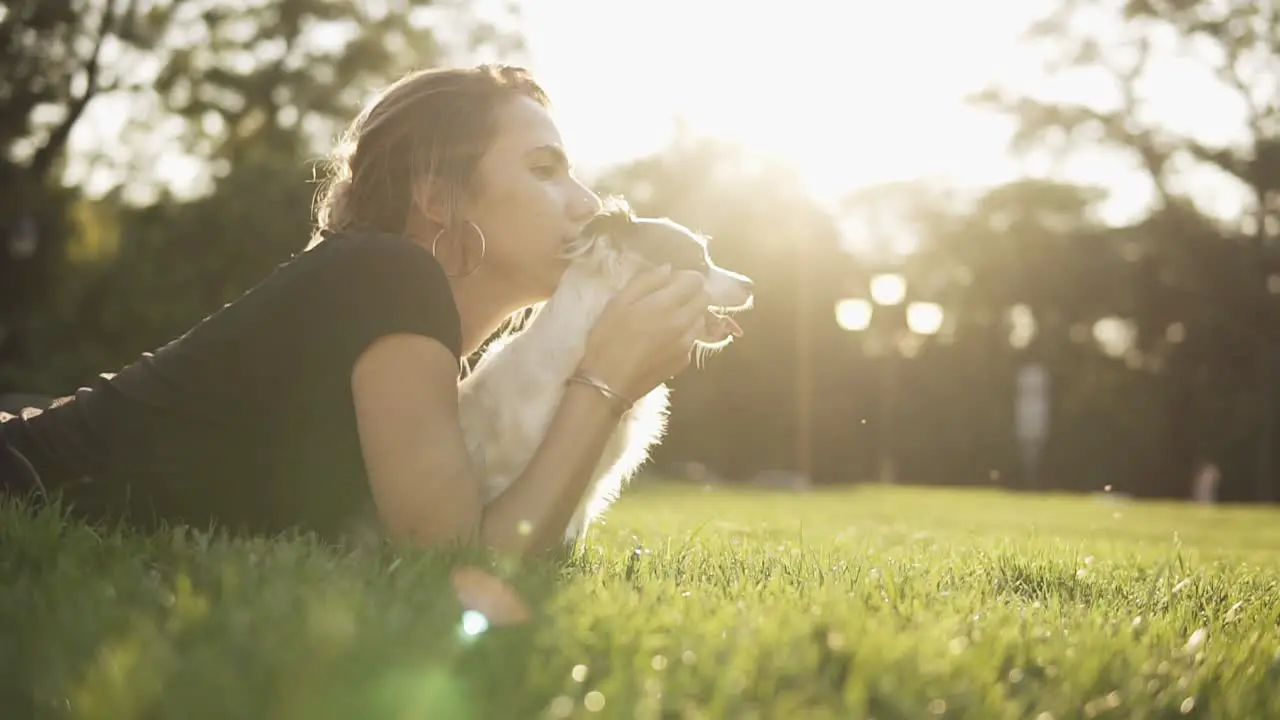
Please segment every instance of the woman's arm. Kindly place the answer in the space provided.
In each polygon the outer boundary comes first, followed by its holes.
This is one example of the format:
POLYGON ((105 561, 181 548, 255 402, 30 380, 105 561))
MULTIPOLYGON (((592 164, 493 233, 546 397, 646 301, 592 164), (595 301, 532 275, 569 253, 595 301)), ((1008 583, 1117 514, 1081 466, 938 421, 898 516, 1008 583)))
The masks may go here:
MULTIPOLYGON (((467 452, 459 418, 455 357, 441 342, 421 335, 397 333, 380 338, 364 351, 352 370, 352 388, 361 447, 379 514, 390 536, 425 545, 478 541, 499 552, 522 555, 558 547, 617 421, 611 401, 590 387, 567 386, 560 405, 528 466, 501 495, 485 506, 480 481, 467 452)), ((639 398, 689 365, 691 348, 709 302, 701 273, 661 271, 641 275, 610 300, 589 335, 582 365, 625 396, 639 398)))
POLYGON ((360 440, 377 510, 390 537, 424 545, 477 541, 499 552, 524 555, 558 547, 618 419, 608 400, 592 388, 570 384, 539 448, 520 477, 486 507, 483 502, 480 483, 467 452, 458 415, 456 359, 442 343, 420 335, 399 334, 382 337, 364 352, 353 369, 352 388, 360 440))

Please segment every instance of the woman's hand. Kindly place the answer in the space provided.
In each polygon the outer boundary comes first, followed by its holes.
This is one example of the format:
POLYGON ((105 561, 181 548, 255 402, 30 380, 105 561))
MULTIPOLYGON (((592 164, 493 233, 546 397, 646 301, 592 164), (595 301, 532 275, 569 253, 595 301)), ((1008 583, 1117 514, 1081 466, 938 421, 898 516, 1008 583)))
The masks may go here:
POLYGON ((661 268, 637 276, 608 303, 589 334, 581 367, 607 383, 617 392, 632 400, 639 399, 663 382, 682 372, 690 364, 693 345, 703 325, 710 301, 702 274, 695 271, 672 271, 668 268, 661 268))

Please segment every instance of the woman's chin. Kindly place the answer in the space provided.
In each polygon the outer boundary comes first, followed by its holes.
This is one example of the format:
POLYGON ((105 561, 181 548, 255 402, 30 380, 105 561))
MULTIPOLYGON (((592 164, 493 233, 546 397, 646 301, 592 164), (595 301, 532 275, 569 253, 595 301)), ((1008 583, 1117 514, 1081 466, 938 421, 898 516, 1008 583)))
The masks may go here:
POLYGON ((549 265, 539 273, 529 272, 522 273, 519 277, 510 277, 508 288, 521 288, 522 292, 529 304, 536 304, 548 301, 557 290, 564 276, 565 267, 554 265, 549 265))

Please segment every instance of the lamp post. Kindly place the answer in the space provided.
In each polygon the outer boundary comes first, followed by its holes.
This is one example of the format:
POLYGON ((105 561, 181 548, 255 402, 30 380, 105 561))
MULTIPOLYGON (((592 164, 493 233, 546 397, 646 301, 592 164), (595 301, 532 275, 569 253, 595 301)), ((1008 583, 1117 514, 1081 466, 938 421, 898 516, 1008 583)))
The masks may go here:
POLYGON ((894 484, 897 480, 893 449, 895 408, 898 391, 898 363, 903 359, 915 355, 924 339, 935 335, 941 330, 945 316, 942 306, 935 302, 909 301, 907 280, 902 274, 889 272, 873 276, 866 287, 869 297, 855 296, 840 299, 835 306, 835 320, 841 329, 860 336, 862 350, 869 356, 877 358, 880 364, 878 455, 878 481, 884 484, 894 484))

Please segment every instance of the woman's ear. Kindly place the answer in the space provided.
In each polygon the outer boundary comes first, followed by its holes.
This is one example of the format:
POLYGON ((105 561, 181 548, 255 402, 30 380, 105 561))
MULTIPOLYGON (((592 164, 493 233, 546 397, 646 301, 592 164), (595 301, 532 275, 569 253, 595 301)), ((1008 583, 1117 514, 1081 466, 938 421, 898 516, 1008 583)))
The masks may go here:
POLYGON ((443 227, 453 219, 449 199, 448 188, 437 182, 423 179, 413 183, 412 196, 413 212, 438 227, 443 227))

